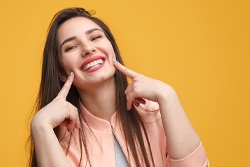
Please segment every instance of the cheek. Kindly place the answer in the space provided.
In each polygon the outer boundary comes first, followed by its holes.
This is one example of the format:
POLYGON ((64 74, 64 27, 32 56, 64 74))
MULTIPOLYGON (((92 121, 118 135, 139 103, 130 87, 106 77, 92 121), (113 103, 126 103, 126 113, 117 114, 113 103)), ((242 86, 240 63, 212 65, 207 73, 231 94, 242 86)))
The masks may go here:
POLYGON ((112 62, 111 71, 112 75, 114 75, 116 70, 115 66, 114 66, 112 62))
POLYGON ((110 54, 109 59, 113 60, 111 59, 116 58, 116 55, 112 47, 110 48, 110 52, 109 56, 110 54))
POLYGON ((115 55, 114 50, 112 46, 112 45, 108 39, 107 40, 102 42, 103 43, 99 43, 101 44, 99 45, 103 52, 105 52, 106 55, 108 55, 108 58, 111 59, 115 58, 115 55))
POLYGON ((73 70, 75 60, 72 58, 68 59, 70 58, 64 58, 66 57, 62 58, 61 63, 62 66, 64 70, 67 74, 71 73, 69 72, 73 70))

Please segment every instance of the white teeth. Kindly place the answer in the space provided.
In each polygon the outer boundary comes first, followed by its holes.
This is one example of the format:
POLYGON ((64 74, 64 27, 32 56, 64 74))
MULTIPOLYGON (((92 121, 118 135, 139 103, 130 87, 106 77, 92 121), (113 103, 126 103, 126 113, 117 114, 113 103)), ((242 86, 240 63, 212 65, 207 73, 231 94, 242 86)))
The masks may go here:
POLYGON ((86 65, 85 65, 83 69, 86 70, 92 67, 99 65, 103 63, 103 60, 101 59, 97 59, 99 60, 95 60, 91 62, 86 65))

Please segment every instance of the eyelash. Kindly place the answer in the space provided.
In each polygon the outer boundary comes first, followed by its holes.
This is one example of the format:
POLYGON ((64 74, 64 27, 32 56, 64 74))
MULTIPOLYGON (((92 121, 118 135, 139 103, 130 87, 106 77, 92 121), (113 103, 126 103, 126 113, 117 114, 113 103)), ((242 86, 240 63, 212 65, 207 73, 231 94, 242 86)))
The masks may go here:
POLYGON ((94 36, 91 40, 92 41, 94 41, 102 37, 102 35, 96 35, 98 36, 94 36))
MULTIPOLYGON (((67 47, 65 50, 65 52, 67 52, 71 50, 76 48, 77 46, 74 45, 74 46, 67 47)), ((91 41, 93 41, 97 40, 103 36, 101 35, 96 35, 98 36, 93 36, 95 37, 91 38, 91 41)))
POLYGON ((65 50, 66 52, 71 50, 77 47, 78 46, 69 46, 71 47, 67 47, 65 50))

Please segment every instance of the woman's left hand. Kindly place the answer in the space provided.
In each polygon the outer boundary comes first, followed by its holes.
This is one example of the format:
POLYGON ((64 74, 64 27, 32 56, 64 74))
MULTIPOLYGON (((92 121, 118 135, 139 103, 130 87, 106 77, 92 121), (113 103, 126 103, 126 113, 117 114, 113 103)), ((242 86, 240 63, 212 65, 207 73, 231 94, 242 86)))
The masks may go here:
POLYGON ((117 61, 114 60, 113 63, 116 68, 130 79, 131 79, 131 83, 128 86, 125 92, 127 99, 127 108, 129 111, 132 107, 132 103, 138 106, 141 103, 145 103, 145 100, 142 99, 144 99, 151 100, 157 102, 159 102, 159 97, 160 99, 164 92, 165 93, 168 86, 164 83, 158 80, 147 77, 141 74, 139 74, 132 70, 124 66, 117 61))
POLYGON ((164 130, 167 137, 167 142, 169 154, 172 159, 180 159, 185 157, 191 154, 194 150, 198 148, 200 141, 199 137, 193 128, 186 115, 181 105, 176 93, 172 87, 158 80, 153 79, 142 75, 135 72, 122 65, 118 62, 114 60, 114 66, 129 78, 133 81, 130 83, 125 92, 127 99, 127 107, 129 111, 133 104, 138 105, 145 99, 151 100, 156 102, 159 104, 164 130), (137 102, 139 98, 141 102, 137 102))
POLYGON ((120 64, 120 63, 114 60, 114 66, 129 78, 133 81, 130 83, 125 92, 127 99, 127 107, 129 111, 133 104, 138 105, 141 103, 146 102, 142 99, 146 99, 154 101, 159 104, 162 120, 162 121, 167 139, 167 143, 170 157, 173 159, 180 159, 185 157, 191 154, 194 150, 198 148, 200 141, 199 137, 193 128, 186 115, 181 105, 177 95, 174 89, 170 86, 158 80, 153 79, 137 73, 120 64))

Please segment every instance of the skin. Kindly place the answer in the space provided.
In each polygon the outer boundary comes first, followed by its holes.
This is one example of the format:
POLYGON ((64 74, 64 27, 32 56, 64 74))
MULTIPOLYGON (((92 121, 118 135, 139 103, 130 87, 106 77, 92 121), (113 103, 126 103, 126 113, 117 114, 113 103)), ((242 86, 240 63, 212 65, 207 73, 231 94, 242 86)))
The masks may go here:
POLYGON ((96 116, 108 120, 110 120, 111 115, 115 112, 115 86, 114 79, 115 67, 113 66, 112 59, 116 57, 110 42, 106 37, 99 26, 90 20, 82 17, 77 17, 71 19, 67 21, 59 28, 58 33, 58 41, 61 46, 60 53, 61 54, 60 59, 61 63, 64 68, 66 73, 69 74, 71 70, 75 75, 74 84, 77 88, 80 95, 81 100, 85 107, 96 116), (93 72, 87 72, 81 69, 82 64, 91 58, 95 57, 100 56, 104 58, 105 62, 103 67, 93 72), (76 38, 65 43, 64 41, 72 37, 76 37, 76 38), (110 99, 107 105, 106 99, 110 99), (104 112, 97 112, 101 110, 104 112))
POLYGON ((136 99, 141 98, 151 100, 156 102, 159 104, 162 117, 162 121, 164 126, 165 133, 167 137, 167 140, 170 157, 174 159, 180 159, 185 157, 195 150, 198 146, 200 142, 199 137, 193 128, 186 115, 181 105, 176 93, 172 87, 158 80, 153 79, 137 73, 132 70, 125 67, 118 62, 115 62, 114 65, 117 69, 127 76, 131 81, 125 92, 127 99, 127 108, 130 109, 135 100, 137 104, 138 102, 136 99))
POLYGON ((144 103, 144 99, 155 101, 159 104, 168 146, 170 157, 174 159, 179 159, 188 155, 196 149, 200 143, 200 139, 191 125, 180 103, 177 95, 172 87, 158 80, 153 79, 137 73, 115 61, 115 54, 110 43, 101 30, 100 27, 90 20, 82 17, 76 17, 64 22, 58 31, 58 39, 60 46, 60 62, 66 73, 71 75, 61 77, 66 82, 58 95, 53 101, 43 108, 36 114, 31 123, 31 131, 34 141, 38 166, 43 167, 55 166, 65 167, 70 165, 54 133, 53 128, 60 126, 65 126, 70 131, 79 128, 79 123, 77 109, 72 105, 66 101, 66 97, 72 84, 76 86, 80 95, 80 99, 85 107, 94 115, 100 118, 110 121, 111 117, 115 111, 115 91, 114 76, 115 70, 119 70, 131 80, 131 81, 125 92, 127 99, 127 108, 130 109, 132 105, 137 105, 144 103), (104 65, 100 68, 92 72, 82 70, 81 65, 90 58, 97 56, 102 56, 105 60, 104 65), (85 33, 92 29, 97 29, 89 33, 85 33), (67 40, 71 38, 74 37, 73 40, 67 40))

